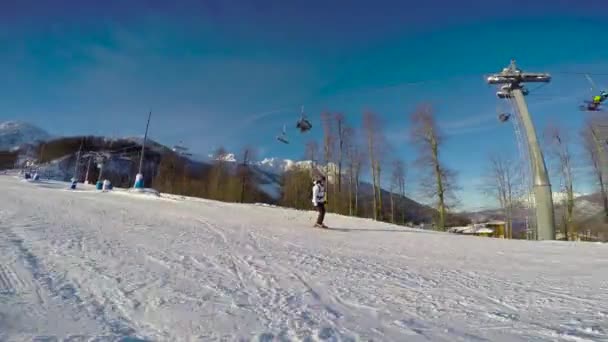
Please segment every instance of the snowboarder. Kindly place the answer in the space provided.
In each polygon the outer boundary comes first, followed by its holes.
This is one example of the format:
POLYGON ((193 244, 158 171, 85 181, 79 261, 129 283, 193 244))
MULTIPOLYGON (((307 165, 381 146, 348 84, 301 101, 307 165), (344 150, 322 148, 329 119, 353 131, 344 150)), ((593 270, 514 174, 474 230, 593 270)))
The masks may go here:
POLYGON ((328 228, 323 222, 325 214, 325 186, 324 188, 325 177, 321 177, 315 181, 313 186, 312 193, 312 202, 318 212, 317 220, 314 226, 318 228, 328 228))

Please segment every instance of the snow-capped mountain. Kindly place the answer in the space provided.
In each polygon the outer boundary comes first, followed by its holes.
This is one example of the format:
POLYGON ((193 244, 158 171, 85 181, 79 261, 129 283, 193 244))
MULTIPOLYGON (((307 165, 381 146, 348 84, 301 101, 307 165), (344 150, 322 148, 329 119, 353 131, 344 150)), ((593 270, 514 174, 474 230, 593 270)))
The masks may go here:
POLYGON ((235 154, 231 153, 227 153, 229 154, 226 154, 215 159, 220 159, 226 162, 237 162, 237 160, 235 154))
POLYGON ((261 169, 265 170, 265 171, 279 174, 287 171, 292 170, 297 167, 306 168, 312 167, 312 162, 307 160, 305 161, 295 161, 290 159, 272 158, 265 158, 261 160, 254 163, 261 169))
MULTIPOLYGON (((272 157, 259 160, 251 161, 248 164, 256 167, 260 170, 270 173, 279 175, 285 172, 298 168, 310 169, 313 164, 311 160, 303 160, 299 161, 272 157)), ((207 162, 212 162, 215 160, 222 160, 226 162, 235 163, 240 162, 234 153, 227 153, 220 157, 216 157, 210 154, 202 161, 207 162)), ((338 167, 330 162, 330 173, 333 173, 338 167)))
MULTIPOLYGON (((563 192, 553 191, 552 194, 553 202, 556 203, 561 203, 566 201, 568 197, 567 192, 563 192)), ((530 196, 526 195, 520 197, 519 201, 525 205, 529 203, 533 204, 534 202, 534 194, 530 192, 530 196)), ((574 195, 574 199, 576 199, 582 196, 586 195, 582 193, 576 193, 576 192, 572 195, 574 195)))
POLYGON ((38 141, 45 141, 51 138, 51 135, 42 129, 34 125, 19 121, 8 121, 0 123, 0 150, 13 150, 18 148, 22 145, 27 144, 34 143, 38 141))
MULTIPOLYGON (((306 170, 313 168, 313 162, 309 160, 295 161, 295 160, 272 157, 259 160, 252 161, 248 164, 254 172, 257 180, 260 185, 260 189, 275 199, 280 198, 280 186, 281 176, 286 172, 299 168, 306 170)), ((226 153, 221 159, 226 162, 232 163, 236 166, 239 161, 234 153, 226 153)), ((335 171, 338 167, 330 162, 328 180, 333 181, 335 171)), ((209 155, 208 163, 218 159, 209 155)), ((315 166, 318 171, 325 172, 324 167, 320 170, 320 166, 315 166)))

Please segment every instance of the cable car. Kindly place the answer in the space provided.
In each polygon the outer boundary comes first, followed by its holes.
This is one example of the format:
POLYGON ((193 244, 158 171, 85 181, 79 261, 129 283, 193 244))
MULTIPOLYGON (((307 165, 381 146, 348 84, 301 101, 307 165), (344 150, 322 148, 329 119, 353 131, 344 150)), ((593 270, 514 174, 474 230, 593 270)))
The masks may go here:
POLYGON ((289 144, 289 142, 286 133, 285 124, 283 128, 282 134, 277 136, 276 139, 281 142, 285 144, 289 144))
POLYGON ((312 127, 312 125, 309 120, 306 119, 304 112, 303 105, 301 111, 301 116, 297 123, 296 128, 298 128, 302 134, 303 133, 309 131, 312 127))

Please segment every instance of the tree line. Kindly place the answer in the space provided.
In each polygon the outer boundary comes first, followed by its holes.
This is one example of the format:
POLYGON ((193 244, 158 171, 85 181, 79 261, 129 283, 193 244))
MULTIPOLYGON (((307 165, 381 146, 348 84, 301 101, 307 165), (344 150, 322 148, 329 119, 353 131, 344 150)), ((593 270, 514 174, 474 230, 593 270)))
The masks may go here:
POLYGON ((418 154, 412 166, 418 170, 422 175, 420 184, 416 187, 407 181, 408 165, 398 154, 387 138, 385 123, 377 113, 369 111, 364 112, 358 127, 348 122, 343 114, 326 112, 321 115, 323 134, 321 147, 316 141, 311 141, 306 144, 303 158, 310 161, 311 165, 292 169, 283 175, 281 201, 282 205, 303 209, 310 208, 310 197, 311 179, 320 174, 325 175, 328 180, 327 191, 327 211, 348 215, 365 217, 400 224, 413 223, 425 216, 431 218, 436 230, 446 230, 447 226, 467 224, 469 220, 451 212, 458 203, 456 195, 457 190, 456 173, 445 164, 441 157, 444 137, 435 120, 431 105, 421 105, 410 115, 411 129, 402 131, 405 140, 418 147, 418 154), (428 210, 406 197, 406 191, 414 192, 420 190, 431 206, 428 210), (365 172, 369 173, 371 189, 363 189, 361 179, 365 172))
POLYGON ((251 162, 255 157, 254 149, 250 147, 244 147, 237 162, 227 160, 228 153, 225 148, 221 147, 214 151, 211 164, 194 163, 176 153, 168 153, 163 156, 158 167, 158 171, 152 183, 152 187, 162 192, 192 196, 230 202, 250 203, 255 202, 271 202, 273 198, 258 188, 259 183, 251 166, 251 162))

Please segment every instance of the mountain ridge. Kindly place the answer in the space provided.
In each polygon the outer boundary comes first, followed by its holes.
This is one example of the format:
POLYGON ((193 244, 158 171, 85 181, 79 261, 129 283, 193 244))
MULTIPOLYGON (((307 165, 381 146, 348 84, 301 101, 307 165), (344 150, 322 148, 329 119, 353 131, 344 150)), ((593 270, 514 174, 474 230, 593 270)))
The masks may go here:
POLYGON ((37 126, 23 121, 15 120, 10 120, 8 121, 0 122, 0 151, 10 151, 15 150, 26 144, 30 144, 39 141, 46 141, 54 137, 44 130, 37 126))

